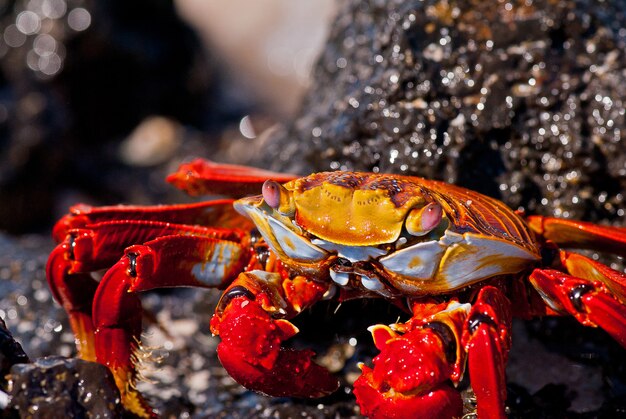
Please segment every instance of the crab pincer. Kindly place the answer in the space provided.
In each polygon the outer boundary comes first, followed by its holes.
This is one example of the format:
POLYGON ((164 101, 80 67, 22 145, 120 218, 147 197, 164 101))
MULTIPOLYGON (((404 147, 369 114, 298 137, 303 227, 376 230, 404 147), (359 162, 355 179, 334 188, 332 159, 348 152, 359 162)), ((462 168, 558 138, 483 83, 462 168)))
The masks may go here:
MULTIPOLYGON (((296 334, 298 330, 291 322, 282 318, 274 318, 271 312, 277 316, 293 315, 304 307, 298 306, 294 307, 285 296, 283 283, 279 275, 264 275, 260 272, 251 271, 240 275, 224 294, 216 312, 211 321, 211 329, 213 333, 220 336, 221 341, 217 349, 219 358, 223 366, 235 380, 249 389, 276 397, 285 396, 307 398, 317 398, 332 394, 338 387, 338 381, 328 370, 313 361, 314 352, 310 350, 297 350, 284 347, 283 342, 296 334)), ((316 284, 310 283, 306 285, 314 290, 308 294, 316 301, 323 293, 323 289, 316 284)))
POLYGON ((407 418, 452 417, 460 416, 462 412, 462 402, 458 393, 448 382, 451 372, 451 367, 442 354, 442 342, 433 330, 424 328, 399 336, 391 331, 385 339, 375 341, 381 352, 374 360, 374 369, 361 364, 362 374, 354 384, 354 392, 361 407, 361 413, 372 418, 407 418))
POLYGON ((375 325, 370 328, 376 347, 382 352, 373 359, 373 369, 361 364, 362 374, 354 383, 354 391, 363 414, 371 418, 403 418, 454 417, 461 416, 463 405, 460 395, 451 385, 458 383, 462 375, 462 369, 466 354, 459 348, 463 325, 467 317, 468 307, 454 302, 448 304, 418 303, 413 304, 414 318, 407 323, 392 325, 393 329, 384 325, 375 325), (424 318, 417 317, 427 313, 434 313, 424 318))

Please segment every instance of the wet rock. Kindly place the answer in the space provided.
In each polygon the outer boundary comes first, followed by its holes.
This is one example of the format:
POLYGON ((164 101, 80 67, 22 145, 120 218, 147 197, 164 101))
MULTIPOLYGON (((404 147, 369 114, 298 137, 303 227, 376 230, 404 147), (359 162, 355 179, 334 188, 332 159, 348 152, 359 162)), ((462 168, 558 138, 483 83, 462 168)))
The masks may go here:
POLYGON ((122 413, 119 393, 109 370, 103 365, 76 359, 68 359, 60 357, 50 357, 36 360, 33 364, 19 364, 12 367, 10 378, 11 382, 9 391, 11 398, 8 408, 18 412, 20 417, 41 418, 66 417, 83 418, 115 418, 120 417, 122 413))
POLYGON ((14 339, 11 333, 6 326, 6 324, 2 318, 0 318, 0 382, 3 382, 6 375, 12 366, 19 363, 29 363, 30 361, 27 355, 20 344, 14 339))
POLYGON ((315 69, 313 85, 297 118, 284 133, 275 135, 269 151, 260 160, 265 166, 302 173, 332 169, 349 169, 418 175, 460 184, 501 199, 514 208, 521 206, 532 212, 593 220, 617 220, 625 215, 626 165, 625 120, 626 86, 626 2, 582 1, 483 2, 474 0, 378 1, 344 1, 326 46, 315 69))

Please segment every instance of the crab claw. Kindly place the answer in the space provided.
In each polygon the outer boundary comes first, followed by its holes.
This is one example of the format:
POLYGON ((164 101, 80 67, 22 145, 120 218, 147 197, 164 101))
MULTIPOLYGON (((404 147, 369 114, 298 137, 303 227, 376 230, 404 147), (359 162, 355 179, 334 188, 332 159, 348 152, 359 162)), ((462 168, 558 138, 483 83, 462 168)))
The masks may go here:
POLYGON ((288 396, 292 397, 315 398, 332 394, 338 387, 338 381, 330 372, 312 361, 314 353, 310 350, 294 350, 281 347, 281 343, 297 333, 298 329, 286 320, 272 318, 256 301, 252 301, 245 297, 237 297, 232 300, 221 315, 216 314, 211 321, 211 329, 223 339, 216 350, 223 366, 236 381, 249 389, 276 397, 288 396))
POLYGON ((462 415, 462 401, 459 395, 447 382, 453 371, 453 365, 446 360, 443 344, 436 332, 428 328, 416 329, 403 335, 398 335, 386 326, 379 325, 371 328, 376 346, 382 352, 373 359, 374 369, 361 365, 362 375, 355 381, 354 390, 362 414, 371 418, 387 417, 392 418, 453 417, 462 415))

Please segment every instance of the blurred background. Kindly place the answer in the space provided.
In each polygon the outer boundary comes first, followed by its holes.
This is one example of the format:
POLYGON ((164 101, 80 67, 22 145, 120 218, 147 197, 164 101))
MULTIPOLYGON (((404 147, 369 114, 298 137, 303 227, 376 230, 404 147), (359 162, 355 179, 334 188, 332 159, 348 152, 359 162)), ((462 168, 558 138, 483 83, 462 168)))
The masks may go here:
POLYGON ((16 233, 42 231, 70 205, 80 200, 90 203, 153 203, 167 199, 184 199, 165 184, 163 177, 182 161, 196 155, 220 160, 243 161, 262 147, 258 137, 275 124, 293 117, 310 79, 311 67, 324 42, 335 5, 329 0, 315 2, 278 0, 260 2, 185 0, 96 1, 82 0, 0 0, 0 230, 16 233), (226 151, 235 141, 243 144, 235 153, 226 151))

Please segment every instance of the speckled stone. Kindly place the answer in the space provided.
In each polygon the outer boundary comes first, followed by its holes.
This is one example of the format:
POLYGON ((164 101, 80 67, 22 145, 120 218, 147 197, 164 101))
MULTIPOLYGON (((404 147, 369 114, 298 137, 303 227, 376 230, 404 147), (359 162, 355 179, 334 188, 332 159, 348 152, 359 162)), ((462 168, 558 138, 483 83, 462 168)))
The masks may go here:
POLYGON ((37 359, 33 364, 17 364, 12 367, 10 390, 11 399, 8 408, 20 412, 21 417, 40 418, 82 417, 87 418, 119 418, 122 413, 120 396, 111 372, 103 365, 78 359, 68 359, 59 357, 37 359))
POLYGON ((3 383, 6 375, 9 371, 10 367, 18 363, 28 363, 30 360, 20 344, 14 339, 11 333, 6 326, 6 324, 2 318, 0 318, 0 383, 3 383))
POLYGON ((344 1, 314 73, 314 85, 290 128, 277 135, 262 160, 266 166, 303 173, 331 169, 363 170, 411 174, 453 182, 498 197, 514 208, 523 207, 531 212, 592 220, 617 220, 625 215, 626 167, 626 144, 621 138, 625 133, 626 69, 626 3, 617 1, 561 1, 545 0, 488 2, 475 0, 359 1, 344 1))

